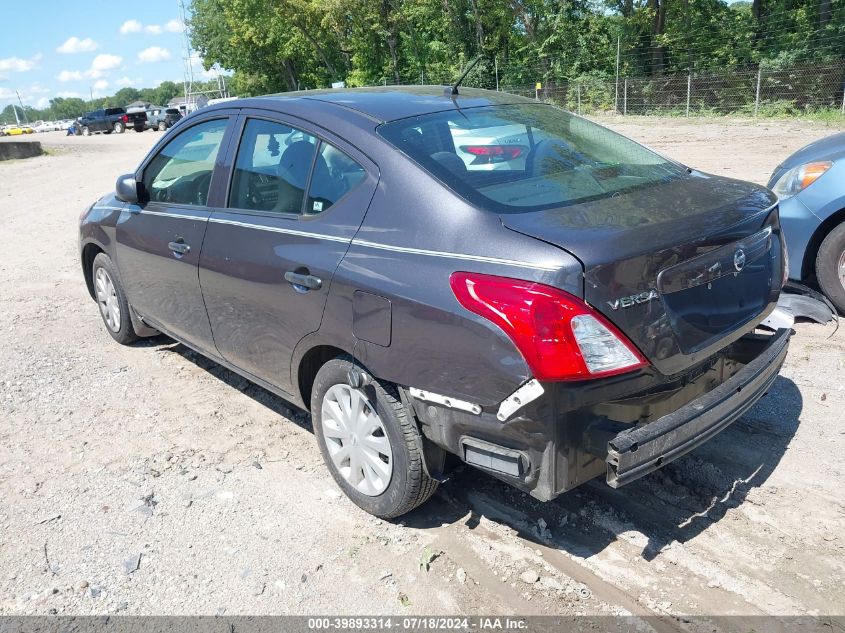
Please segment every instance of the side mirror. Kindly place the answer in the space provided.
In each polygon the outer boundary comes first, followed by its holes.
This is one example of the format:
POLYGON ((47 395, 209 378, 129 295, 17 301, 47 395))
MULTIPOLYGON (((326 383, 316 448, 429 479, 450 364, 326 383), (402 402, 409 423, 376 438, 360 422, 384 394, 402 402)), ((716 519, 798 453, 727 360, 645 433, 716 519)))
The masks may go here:
POLYGON ((119 177, 116 182, 115 190, 116 192, 116 197, 121 201, 132 204, 136 204, 139 202, 138 189, 138 184, 135 178, 134 174, 127 174, 119 177))

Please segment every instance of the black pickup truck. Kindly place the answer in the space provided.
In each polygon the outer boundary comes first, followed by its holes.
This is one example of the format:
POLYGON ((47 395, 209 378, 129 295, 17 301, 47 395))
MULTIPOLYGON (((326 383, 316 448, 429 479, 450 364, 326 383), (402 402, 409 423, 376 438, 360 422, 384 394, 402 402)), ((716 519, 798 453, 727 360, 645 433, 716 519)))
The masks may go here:
POLYGON ((86 136, 99 132, 109 134, 113 132, 121 134, 129 127, 134 128, 136 132, 143 132, 146 124, 146 113, 142 111, 129 113, 123 108, 104 108, 87 113, 78 121, 81 134, 86 136))

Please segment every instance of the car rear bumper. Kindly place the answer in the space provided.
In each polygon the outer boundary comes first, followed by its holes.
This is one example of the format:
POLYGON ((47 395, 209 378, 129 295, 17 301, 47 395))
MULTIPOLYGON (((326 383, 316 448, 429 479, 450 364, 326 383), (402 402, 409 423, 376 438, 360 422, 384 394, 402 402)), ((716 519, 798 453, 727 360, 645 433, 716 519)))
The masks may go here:
POLYGON ((716 388, 677 410, 650 423, 621 432, 607 443, 607 483, 612 487, 617 488, 641 477, 680 457, 713 437, 750 409, 769 389, 775 380, 787 354, 790 330, 782 329, 772 336, 760 354, 734 375, 716 388))
POLYGON ((786 357, 791 330, 782 329, 772 336, 748 334, 700 366, 694 373, 665 378, 649 372, 580 383, 544 383, 544 393, 503 422, 497 419, 494 410, 483 410, 479 415, 430 402, 411 399, 425 437, 465 461, 545 502, 591 479, 605 474, 609 485, 617 488, 664 466, 712 438, 752 407, 772 386, 786 357))

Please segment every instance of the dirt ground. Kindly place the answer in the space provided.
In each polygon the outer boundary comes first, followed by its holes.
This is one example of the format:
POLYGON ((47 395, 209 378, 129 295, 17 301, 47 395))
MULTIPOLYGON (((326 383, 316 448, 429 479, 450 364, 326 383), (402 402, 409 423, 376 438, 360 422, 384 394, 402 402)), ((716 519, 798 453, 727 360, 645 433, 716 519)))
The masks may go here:
MULTIPOLYGON (((0 614, 600 614, 671 615, 680 629, 711 630, 683 616, 745 614, 842 615, 845 604, 845 418, 845 332, 830 326, 798 325, 786 365, 771 392, 743 418, 706 445, 656 473, 617 491, 598 480, 545 505, 470 468, 455 475, 429 504, 393 524, 369 517, 342 496, 322 464, 307 414, 174 342, 159 338, 122 348, 108 336, 86 291, 77 260, 77 221, 84 206, 111 188, 117 175, 133 170, 159 133, 66 138, 59 133, 37 135, 50 153, 38 158, 0 163, 0 272, 0 614)), ((741 122, 615 118, 603 122, 693 166, 712 172, 762 182, 783 157, 811 140, 834 132, 832 128, 796 121, 741 122)))

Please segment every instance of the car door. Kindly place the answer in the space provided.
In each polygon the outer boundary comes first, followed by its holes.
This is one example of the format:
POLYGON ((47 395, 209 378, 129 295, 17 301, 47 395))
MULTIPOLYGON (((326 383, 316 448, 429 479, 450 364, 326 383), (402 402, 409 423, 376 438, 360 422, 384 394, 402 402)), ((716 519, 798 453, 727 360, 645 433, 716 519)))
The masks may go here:
POLYGON ((319 328, 332 276, 360 225, 379 181, 377 167, 357 150, 296 118, 281 119, 256 110, 240 116, 237 137, 226 161, 232 163, 227 205, 212 214, 200 259, 200 281, 217 349, 224 358, 242 370, 290 392, 290 363, 294 346, 305 336, 319 328))
POLYGON ((211 210, 209 205, 214 194, 218 176, 216 169, 223 156, 235 116, 216 114, 197 120, 154 151, 136 174, 146 201, 138 205, 129 205, 122 213, 116 228, 117 263, 129 303, 146 321, 190 345, 205 351, 214 351, 213 340, 198 281, 198 261, 211 210))

